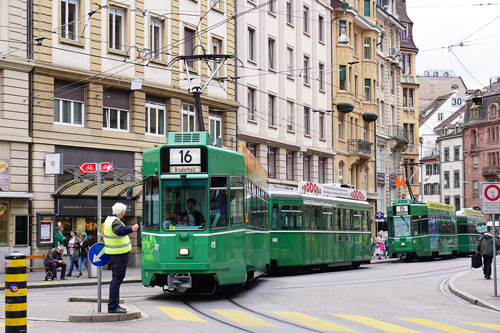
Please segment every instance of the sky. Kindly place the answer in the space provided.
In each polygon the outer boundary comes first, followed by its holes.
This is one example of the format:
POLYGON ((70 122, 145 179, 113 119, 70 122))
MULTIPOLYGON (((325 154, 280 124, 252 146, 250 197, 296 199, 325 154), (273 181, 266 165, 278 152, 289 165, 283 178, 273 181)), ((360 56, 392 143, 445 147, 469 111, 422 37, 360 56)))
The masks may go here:
POLYGON ((468 89, 481 88, 489 84, 490 78, 500 76, 500 1, 490 0, 406 0, 408 17, 414 22, 413 35, 414 41, 419 51, 416 62, 418 76, 423 74, 426 69, 446 70, 453 70, 457 76, 461 76, 468 89), (450 52, 448 46, 457 45, 452 47, 450 52), (462 42, 464 46, 457 46, 462 42))

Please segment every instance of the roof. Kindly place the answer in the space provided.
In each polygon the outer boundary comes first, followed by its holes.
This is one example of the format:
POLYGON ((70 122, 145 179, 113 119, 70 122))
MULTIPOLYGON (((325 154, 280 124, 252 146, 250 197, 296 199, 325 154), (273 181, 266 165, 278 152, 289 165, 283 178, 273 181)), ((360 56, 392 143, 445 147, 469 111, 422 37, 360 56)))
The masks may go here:
POLYGON ((464 106, 459 109, 454 113, 442 122, 437 126, 433 129, 439 129, 445 127, 445 126, 449 128, 453 127, 451 124, 451 123, 466 111, 466 103, 464 106))
MULTIPOLYGON (((466 127, 475 125, 488 122, 488 110, 489 106, 493 103, 500 103, 500 91, 492 93, 485 93, 483 96, 483 103, 480 107, 479 115, 478 119, 470 121, 470 113, 469 111, 473 104, 472 100, 468 100, 466 104, 467 112, 465 112, 464 121, 464 126, 466 127)), ((498 119, 495 120, 498 121, 498 119)))
POLYGON ((427 110, 432 110, 424 117, 420 117, 420 122, 419 120, 420 125, 424 124, 447 100, 452 96, 453 92, 452 92, 445 95, 439 96, 432 102, 430 103, 428 107, 421 112, 421 114, 425 114, 427 110))

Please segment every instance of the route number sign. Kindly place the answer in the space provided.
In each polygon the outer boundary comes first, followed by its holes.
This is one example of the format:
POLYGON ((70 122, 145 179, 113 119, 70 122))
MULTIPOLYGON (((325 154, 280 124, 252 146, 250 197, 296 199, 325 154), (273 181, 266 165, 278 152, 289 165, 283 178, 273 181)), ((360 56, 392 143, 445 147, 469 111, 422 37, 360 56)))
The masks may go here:
POLYGON ((500 214, 500 183, 481 183, 481 210, 483 214, 500 214))
POLYGON ((201 172, 201 148, 191 148, 187 147, 185 148, 180 148, 170 149, 170 173, 197 173, 201 172))

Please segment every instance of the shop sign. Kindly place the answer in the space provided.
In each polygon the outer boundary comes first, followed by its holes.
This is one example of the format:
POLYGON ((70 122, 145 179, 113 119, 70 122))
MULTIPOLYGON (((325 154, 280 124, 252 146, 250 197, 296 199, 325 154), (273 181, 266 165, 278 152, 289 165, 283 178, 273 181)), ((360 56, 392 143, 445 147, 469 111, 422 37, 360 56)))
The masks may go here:
POLYGON ((377 174, 377 184, 385 184, 385 173, 379 172, 377 174))
POLYGON ((0 159, 0 191, 5 191, 5 192, 9 191, 9 160, 7 159, 0 159))
MULTIPOLYGON (((71 198, 61 197, 57 199, 58 216, 90 217, 95 217, 97 210, 97 202, 96 198, 71 198)), ((112 213, 112 206, 119 201, 127 206, 126 216, 135 216, 135 201, 133 200, 106 198, 102 198, 102 217, 112 213)))

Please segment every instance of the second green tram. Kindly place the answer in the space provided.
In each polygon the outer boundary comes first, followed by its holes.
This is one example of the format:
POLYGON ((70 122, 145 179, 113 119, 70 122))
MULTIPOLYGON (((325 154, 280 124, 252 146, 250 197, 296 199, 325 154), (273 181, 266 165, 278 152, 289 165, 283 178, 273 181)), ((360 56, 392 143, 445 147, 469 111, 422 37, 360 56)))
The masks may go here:
POLYGON ((451 205, 432 202, 422 203, 415 203, 410 199, 396 200, 395 204, 387 207, 387 212, 389 224, 389 252, 392 257, 399 257, 403 259, 410 260, 420 257, 456 256, 458 253, 458 242, 455 206, 451 205))
POLYGON ((371 237, 369 220, 370 208, 367 200, 357 200, 339 197, 332 197, 302 193, 296 190, 277 189, 269 191, 269 209, 271 225, 271 246, 270 257, 272 270, 287 267, 349 266, 358 267, 363 263, 369 263, 371 258, 371 237))
POLYGON ((464 208, 463 210, 456 212, 457 223, 458 227, 458 250, 459 254, 467 255, 475 253, 477 247, 479 238, 486 230, 486 224, 487 222, 483 214, 479 211, 468 208, 464 208))

